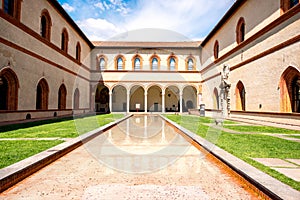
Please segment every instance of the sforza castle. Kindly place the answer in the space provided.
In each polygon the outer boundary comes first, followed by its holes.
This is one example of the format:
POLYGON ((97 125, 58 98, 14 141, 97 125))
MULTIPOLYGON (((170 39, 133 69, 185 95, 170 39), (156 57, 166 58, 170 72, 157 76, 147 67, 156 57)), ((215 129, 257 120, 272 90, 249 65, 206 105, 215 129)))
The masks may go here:
POLYGON ((125 112, 160 113, 175 112, 179 113, 198 112, 201 104, 205 105, 206 114, 221 113, 225 116, 256 117, 262 116, 290 124, 300 117, 300 11, 299 0, 237 0, 202 41, 155 42, 143 41, 90 41, 73 20, 56 0, 0 0, 0 122, 48 118, 93 112, 105 113, 110 112, 125 112))

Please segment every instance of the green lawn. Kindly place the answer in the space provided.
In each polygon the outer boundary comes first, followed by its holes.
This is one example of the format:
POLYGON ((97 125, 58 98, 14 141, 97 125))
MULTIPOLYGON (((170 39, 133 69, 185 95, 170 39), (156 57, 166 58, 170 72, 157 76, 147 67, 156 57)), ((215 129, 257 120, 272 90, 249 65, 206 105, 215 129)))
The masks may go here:
POLYGON ((31 156, 48 149, 59 144, 63 142, 64 141, 59 140, 49 141, 44 140, 40 141, 35 141, 31 140, 27 141, 23 140, 21 141, 17 140, 19 141, 0 141, 0 169, 15 163, 31 156))
MULTIPOLYGON (((53 137, 58 138, 73 138, 79 136, 79 135, 95 129, 121 118, 125 116, 122 114, 109 114, 105 115, 101 115, 85 117, 74 119, 69 118, 67 119, 62 119, 50 120, 14 125, 4 126, 0 127, 0 138, 4 139, 5 138, 49 138, 53 137)), ((27 140, 21 140, 10 141, 12 140, 6 140, 0 141, 0 168, 5 167, 31 156, 57 145, 63 142, 62 140, 27 140)))
POLYGON ((278 133, 278 131, 283 131, 280 133, 296 133, 293 131, 271 127, 255 126, 238 126, 240 125, 230 126, 224 125, 224 127, 237 131, 244 130, 239 132, 258 132, 255 134, 235 134, 229 133, 208 127, 203 121, 209 121, 209 118, 200 119, 202 117, 190 116, 182 116, 166 115, 166 117, 186 128, 204 138, 213 142, 218 146, 268 174, 298 190, 300 190, 300 182, 295 181, 281 174, 276 171, 253 160, 250 158, 279 158, 284 159, 295 158, 300 159, 300 143, 266 135, 260 133, 268 133, 278 133))
POLYGON ((95 129, 99 127, 114 121, 124 116, 123 114, 108 114, 106 115, 101 115, 85 117, 81 118, 71 119, 48 120, 43 122, 34 122, 27 124, 12 125, 0 127, 0 138, 49 138, 53 137, 64 138, 73 138, 79 136, 79 135, 95 129))
POLYGON ((225 123, 224 127, 235 131, 244 132, 250 132, 267 133, 272 133, 289 134, 300 134, 300 131, 294 130, 292 130, 280 128, 265 126, 245 126, 241 125, 237 126, 226 125, 225 123))

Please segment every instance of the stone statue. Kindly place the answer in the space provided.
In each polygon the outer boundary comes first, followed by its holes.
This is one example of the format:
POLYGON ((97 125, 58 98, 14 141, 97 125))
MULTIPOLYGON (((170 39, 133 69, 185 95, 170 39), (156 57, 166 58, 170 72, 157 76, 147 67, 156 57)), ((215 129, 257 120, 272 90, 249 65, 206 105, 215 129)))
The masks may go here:
POLYGON ((224 65, 223 68, 222 75, 221 86, 223 97, 221 100, 222 107, 223 117, 226 117, 230 115, 230 90, 231 84, 228 79, 229 77, 230 69, 228 65, 224 65))

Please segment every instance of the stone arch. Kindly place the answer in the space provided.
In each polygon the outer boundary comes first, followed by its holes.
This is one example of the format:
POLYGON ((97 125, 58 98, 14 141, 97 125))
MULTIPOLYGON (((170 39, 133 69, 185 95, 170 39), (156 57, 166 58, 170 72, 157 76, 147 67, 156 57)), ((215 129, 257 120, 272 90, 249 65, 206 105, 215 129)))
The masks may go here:
POLYGON ((165 92, 165 111, 168 112, 175 112, 173 111, 179 112, 180 110, 180 90, 178 86, 174 85, 170 85, 166 87, 165 92))
POLYGON ((0 110, 17 110, 18 106, 18 96, 19 82, 17 76, 14 71, 9 68, 4 68, 4 69, 0 71, 0 110))
POLYGON ((47 81, 43 78, 42 78, 37 85, 36 92, 36 109, 39 110, 47 110, 48 108, 49 89, 49 87, 47 81))
POLYGON ((245 111, 246 109, 246 93, 244 85, 242 82, 243 81, 239 81, 236 86, 235 92, 236 96, 236 110, 245 111))
POLYGON ((73 109, 75 110, 80 108, 80 92, 78 88, 76 88, 74 92, 73 99, 73 109))
POLYGON ((283 112, 300 112, 300 74, 299 70, 294 67, 290 66, 285 70, 281 76, 279 85, 280 89, 280 111, 283 112))
POLYGON ((196 87, 192 86, 193 85, 188 85, 183 88, 183 94, 182 92, 183 98, 182 106, 183 112, 189 111, 187 110, 189 109, 193 109, 197 108, 197 91, 196 87))
POLYGON ((121 85, 115 85, 112 90, 112 111, 115 112, 126 112, 127 110, 127 88, 125 86, 121 85))
POLYGON ((153 86, 148 87, 147 94, 147 110, 149 110, 151 112, 162 112, 162 90, 160 86, 156 85, 151 85, 153 86))
POLYGON ((109 113, 110 112, 109 107, 109 88, 103 84, 101 83, 100 82, 97 86, 95 96, 95 108, 96 112, 107 113, 109 113))
POLYGON ((213 108, 219 110, 220 109, 219 106, 219 94, 217 89, 215 86, 213 93, 213 108))
POLYGON ((59 89, 58 94, 58 109, 61 110, 65 110, 66 108, 66 102, 67 94, 67 90, 64 84, 62 84, 59 89))
POLYGON ((145 107, 145 100, 144 96, 145 94, 145 90, 142 86, 138 85, 135 85, 130 88, 130 103, 129 108, 131 112, 133 112, 137 111, 136 106, 138 103, 140 106, 140 108, 138 110, 143 112, 145 107))

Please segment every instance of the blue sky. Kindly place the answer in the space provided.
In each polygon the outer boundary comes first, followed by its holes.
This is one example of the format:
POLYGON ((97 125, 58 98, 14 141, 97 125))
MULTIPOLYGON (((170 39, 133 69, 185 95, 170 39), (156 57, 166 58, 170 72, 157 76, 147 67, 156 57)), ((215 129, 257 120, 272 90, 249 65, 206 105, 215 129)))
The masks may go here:
MULTIPOLYGON (((117 35, 124 33, 133 32, 136 30, 143 30, 139 35, 147 30, 157 30, 164 29, 183 36, 181 39, 174 40, 203 40, 225 13, 233 4, 236 0, 58 0, 58 1, 88 37, 91 41, 109 40, 117 35)), ((156 40, 152 38, 142 40, 156 40)), ((138 39, 131 39, 132 40, 140 40, 138 39)), ((154 35, 152 33, 148 35, 154 35)))

